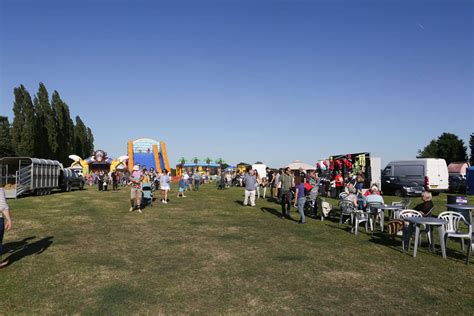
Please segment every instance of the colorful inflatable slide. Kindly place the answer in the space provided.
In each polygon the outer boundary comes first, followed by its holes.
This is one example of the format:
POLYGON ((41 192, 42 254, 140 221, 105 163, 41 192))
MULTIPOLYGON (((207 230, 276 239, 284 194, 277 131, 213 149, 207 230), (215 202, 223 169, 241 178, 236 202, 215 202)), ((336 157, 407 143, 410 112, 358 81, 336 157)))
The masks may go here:
POLYGON ((140 167, 145 166, 148 170, 152 167, 160 173, 165 167, 169 172, 170 168, 168 162, 168 160, 165 143, 163 142, 159 142, 155 140, 146 138, 142 138, 134 141, 128 141, 128 158, 129 156, 128 166, 130 171, 132 170, 134 165, 140 165, 140 167))

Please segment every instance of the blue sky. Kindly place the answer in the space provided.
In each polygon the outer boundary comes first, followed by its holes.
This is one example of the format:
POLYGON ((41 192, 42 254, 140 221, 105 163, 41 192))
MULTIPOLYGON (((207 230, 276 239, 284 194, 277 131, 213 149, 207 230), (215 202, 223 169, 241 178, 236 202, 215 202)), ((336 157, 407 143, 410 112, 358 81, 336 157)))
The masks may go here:
POLYGON ((51 93, 56 88, 70 107, 73 115, 78 114, 94 132, 96 148, 106 150, 112 157, 125 154, 127 140, 145 137, 166 141, 172 165, 180 156, 221 157, 232 163, 260 161, 277 167, 297 159, 310 163, 333 154, 367 151, 381 157, 384 164, 394 159, 414 158, 418 150, 445 131, 456 133, 466 141, 474 128, 474 1, 203 1, 52 1, 0 0, 0 94, 0 112, 12 118, 13 88, 23 83, 33 95, 42 81, 51 93))

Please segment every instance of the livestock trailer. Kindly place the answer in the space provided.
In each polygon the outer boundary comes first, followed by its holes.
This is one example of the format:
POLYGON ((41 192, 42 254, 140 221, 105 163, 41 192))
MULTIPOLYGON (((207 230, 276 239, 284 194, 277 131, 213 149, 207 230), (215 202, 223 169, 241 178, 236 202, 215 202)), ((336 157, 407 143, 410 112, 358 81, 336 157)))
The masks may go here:
POLYGON ((16 198, 21 195, 26 194, 30 194, 43 195, 50 194, 53 189, 58 187, 59 176, 60 172, 63 167, 59 161, 25 157, 5 157, 0 159, 0 186, 4 188, 7 198, 16 198))

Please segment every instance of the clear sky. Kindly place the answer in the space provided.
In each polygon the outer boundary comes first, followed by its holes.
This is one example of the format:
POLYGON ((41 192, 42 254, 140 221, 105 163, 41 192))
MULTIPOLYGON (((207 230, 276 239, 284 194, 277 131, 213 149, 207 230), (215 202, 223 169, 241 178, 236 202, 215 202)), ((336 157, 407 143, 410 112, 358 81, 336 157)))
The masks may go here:
POLYGON ((381 158, 384 164, 393 159, 414 158, 418 150, 445 131, 452 132, 467 140, 474 127, 474 1, 383 1, 231 1, 182 1, 84 1, 0 0, 1 89, 0 104, 1 113, 12 117, 13 88, 23 83, 33 95, 37 90, 39 82, 44 82, 50 93, 56 88, 70 107, 73 115, 79 114, 94 133, 96 149, 103 149, 113 156, 125 154, 127 140, 145 137, 166 141, 170 162, 173 166, 180 156, 221 157, 232 163, 262 161, 275 167, 299 159, 310 163, 333 154, 368 151, 381 158))

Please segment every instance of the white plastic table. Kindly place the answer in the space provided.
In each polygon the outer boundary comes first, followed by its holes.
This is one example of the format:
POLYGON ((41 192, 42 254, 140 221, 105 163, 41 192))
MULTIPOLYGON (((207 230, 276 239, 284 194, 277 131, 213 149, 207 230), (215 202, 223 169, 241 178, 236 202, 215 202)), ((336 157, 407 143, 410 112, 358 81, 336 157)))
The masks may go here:
MULTIPOLYGON (((446 249, 444 239, 444 227, 448 222, 442 219, 435 217, 411 217, 404 220, 407 221, 411 224, 415 226, 415 241, 414 248, 413 257, 416 257, 419 239, 420 231, 420 226, 424 225, 428 226, 431 239, 431 243, 433 250, 435 246, 434 239, 433 226, 438 227, 438 231, 439 239, 440 244, 443 258, 446 258, 446 249)), ((409 238, 406 240, 410 240, 410 235, 409 238)))
POLYGON ((403 208, 402 206, 388 205, 384 204, 377 208, 383 210, 388 210, 390 211, 389 218, 395 218, 395 216, 392 217, 392 212, 394 216, 395 211, 400 210, 404 209, 403 208))

